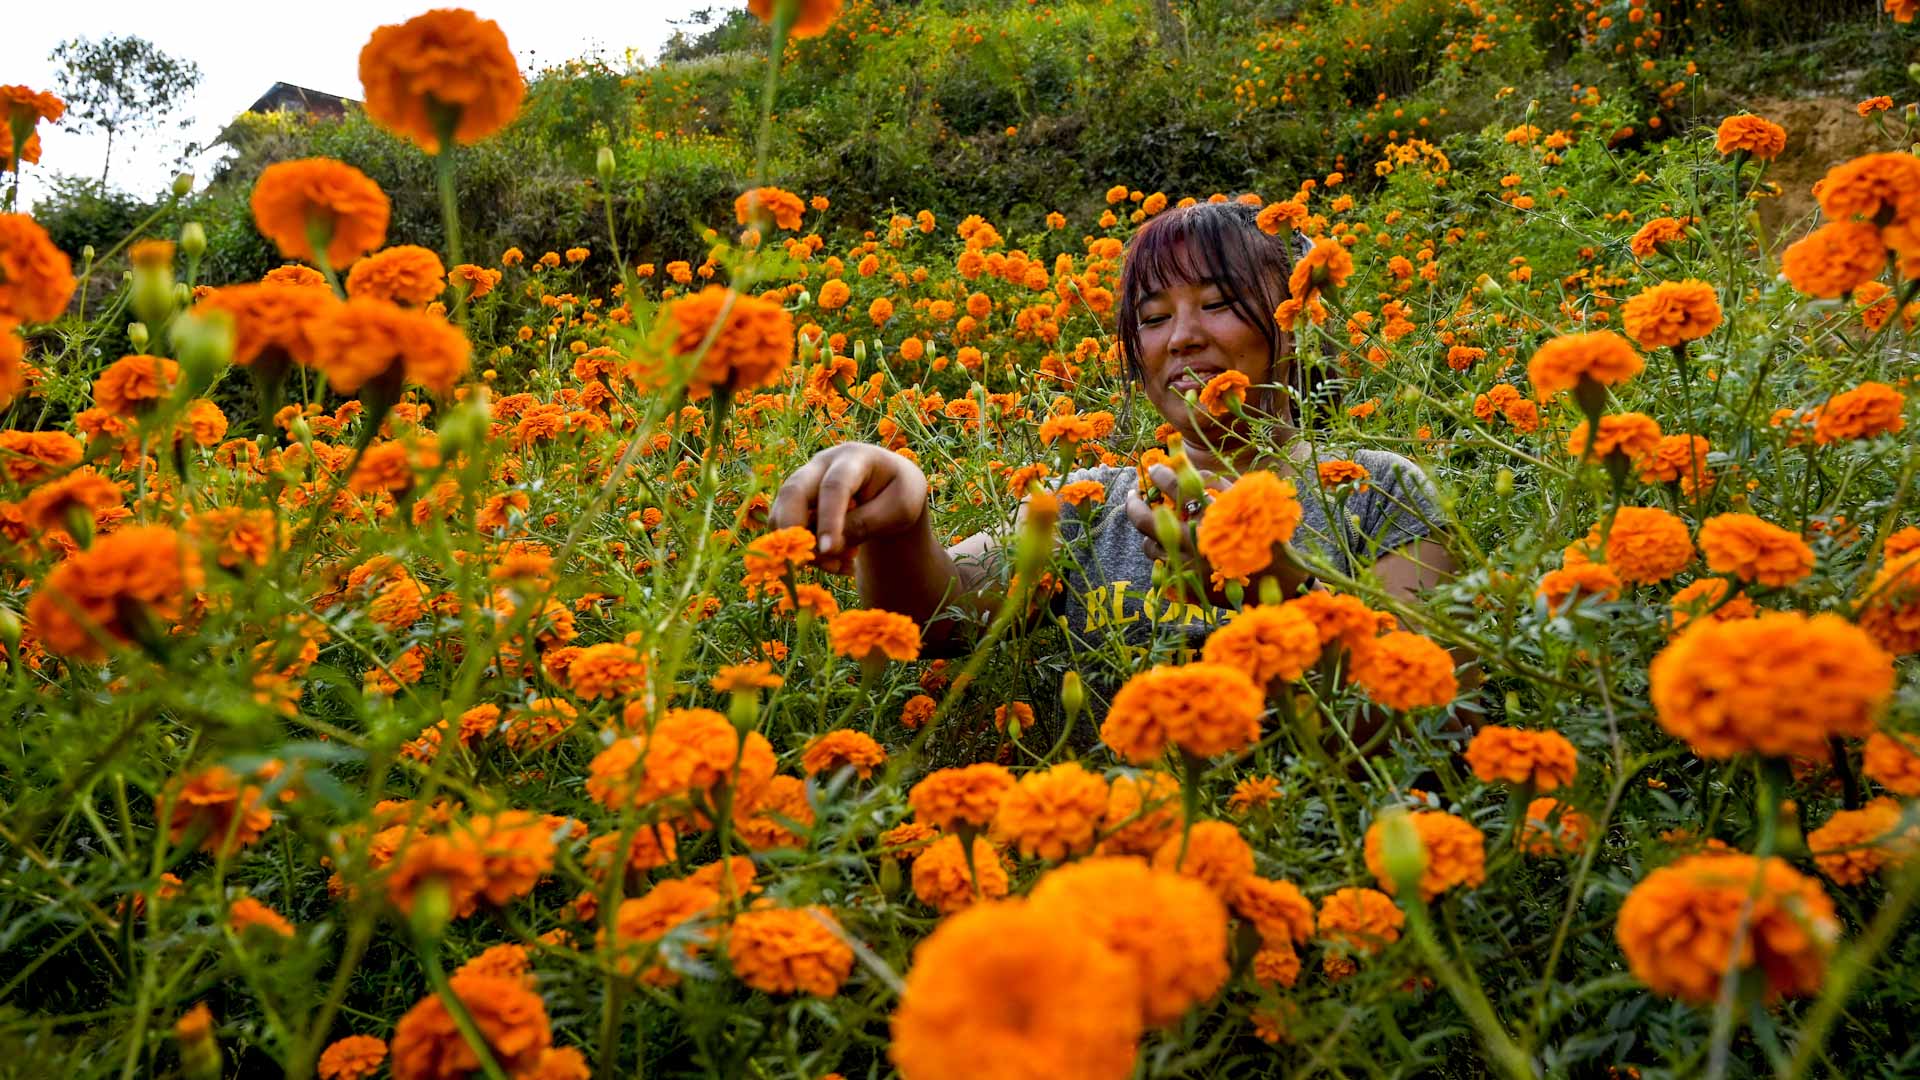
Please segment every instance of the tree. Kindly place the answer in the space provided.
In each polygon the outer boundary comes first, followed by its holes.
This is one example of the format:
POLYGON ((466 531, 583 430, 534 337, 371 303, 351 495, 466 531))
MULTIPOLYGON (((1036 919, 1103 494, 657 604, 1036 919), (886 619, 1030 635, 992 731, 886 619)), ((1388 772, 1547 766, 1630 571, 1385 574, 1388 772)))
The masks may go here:
POLYGON ((63 41, 49 57, 61 66, 58 78, 60 93, 68 105, 70 119, 80 128, 101 130, 107 135, 107 152, 100 182, 104 185, 111 165, 114 140, 120 133, 155 128, 197 87, 202 73, 194 62, 172 57, 144 39, 132 35, 121 37, 108 36, 96 42, 83 37, 63 41))

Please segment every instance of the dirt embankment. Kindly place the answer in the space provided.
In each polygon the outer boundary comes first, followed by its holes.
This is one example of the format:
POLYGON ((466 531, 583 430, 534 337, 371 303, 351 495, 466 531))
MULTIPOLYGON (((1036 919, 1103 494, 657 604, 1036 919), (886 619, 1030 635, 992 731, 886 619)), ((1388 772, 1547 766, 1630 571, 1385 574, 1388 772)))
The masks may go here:
POLYGON ((1781 196, 1759 201, 1761 218, 1769 236, 1781 245, 1800 238, 1816 205, 1810 189, 1832 166, 1866 153, 1893 149, 1874 123, 1857 115, 1855 101, 1834 97, 1755 98, 1743 103, 1753 112, 1782 125, 1787 131, 1786 148, 1768 167, 1766 178, 1781 185, 1781 196))

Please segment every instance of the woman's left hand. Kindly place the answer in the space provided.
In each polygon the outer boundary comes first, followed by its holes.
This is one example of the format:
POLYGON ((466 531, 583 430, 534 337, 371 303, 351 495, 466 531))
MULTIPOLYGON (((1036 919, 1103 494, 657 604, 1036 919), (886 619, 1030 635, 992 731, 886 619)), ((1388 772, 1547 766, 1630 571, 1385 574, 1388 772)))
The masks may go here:
MULTIPOLYGON (((1197 548, 1197 526, 1209 497, 1204 495, 1194 501, 1181 498, 1178 474, 1170 467, 1161 463, 1148 469, 1148 479, 1169 499, 1180 522, 1177 558, 1181 570, 1195 572, 1206 591, 1207 599, 1217 605, 1225 605, 1228 601, 1223 590, 1211 586, 1212 571, 1197 548)), ((1150 560, 1168 560, 1168 553, 1160 540, 1153 510, 1137 490, 1129 490, 1125 509, 1129 520, 1143 536, 1143 550, 1150 560)), ((1283 595, 1293 595, 1310 576, 1292 557, 1285 544, 1275 545, 1273 560, 1265 574, 1279 578, 1283 595)), ((1228 478, 1200 470, 1202 485, 1208 492, 1224 490, 1232 484, 1228 478)))

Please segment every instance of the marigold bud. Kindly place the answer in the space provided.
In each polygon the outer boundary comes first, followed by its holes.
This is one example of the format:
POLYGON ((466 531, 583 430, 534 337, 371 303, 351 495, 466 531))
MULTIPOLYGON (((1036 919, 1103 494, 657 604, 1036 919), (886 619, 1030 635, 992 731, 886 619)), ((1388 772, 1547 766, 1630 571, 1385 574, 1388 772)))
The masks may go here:
POLYGON ((174 197, 181 198, 191 193, 195 178, 191 173, 180 173, 173 179, 172 190, 174 197))
POLYGON ((236 333, 232 316, 221 310, 202 315, 188 310, 168 324, 167 332, 181 370, 188 397, 198 397, 211 387, 232 361, 236 333))
POLYGON ((603 182, 611 182, 614 176, 616 163, 613 150, 607 146, 602 146, 597 150, 596 161, 596 170, 599 177, 603 182))
POLYGON ((136 321, 128 325, 127 331, 129 340, 136 352, 145 353, 150 340, 150 334, 145 323, 136 321))
MULTIPOLYGON (((1073 722, 1084 709, 1086 702, 1086 694, 1083 682, 1077 671, 1070 670, 1063 676, 1061 690, 1061 701, 1069 723, 1073 722)), ((18 626, 16 619, 15 632, 17 638, 18 626)))
POLYGON ((1397 886, 1401 895, 1418 895, 1419 884, 1427 866, 1427 858, 1418 832, 1409 816, 1404 810, 1395 809, 1387 812, 1380 819, 1382 830, 1382 851, 1384 867, 1397 886))
POLYGON ((203 255, 207 247, 207 237, 203 226, 197 222, 188 222, 182 227, 179 245, 181 250, 191 259, 197 259, 203 255))

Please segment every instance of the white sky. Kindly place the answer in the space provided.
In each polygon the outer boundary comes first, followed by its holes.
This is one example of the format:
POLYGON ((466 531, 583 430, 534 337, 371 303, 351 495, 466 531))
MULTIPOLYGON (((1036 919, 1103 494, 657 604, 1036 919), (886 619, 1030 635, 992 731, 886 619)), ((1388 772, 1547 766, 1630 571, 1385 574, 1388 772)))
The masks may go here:
MULTIPOLYGON (((651 61, 674 31, 672 23, 703 7, 733 7, 731 0, 573 0, 412 0, 403 4, 376 0, 331 0, 307 6, 224 0, 97 0, 68 7, 63 3, 13 3, 0 39, 0 84, 23 84, 37 90, 55 90, 56 68, 47 58, 60 41, 78 36, 138 35, 170 54, 199 64, 203 76, 198 90, 163 126, 159 144, 149 152, 118 137, 108 181, 142 196, 154 195, 172 179, 171 162, 188 140, 210 143, 222 128, 278 81, 356 99, 362 97, 357 72, 358 53, 377 25, 401 22, 433 6, 464 6, 501 24, 526 76, 572 58, 596 53, 617 64, 629 50, 651 61), (182 116, 194 121, 184 132, 173 124, 182 116)), ((23 167, 20 210, 30 209, 50 171, 98 178, 105 160, 105 136, 73 132, 70 116, 57 124, 41 123, 42 163, 23 167)), ((202 178, 219 153, 194 163, 202 178)))

